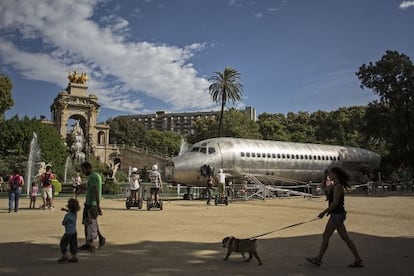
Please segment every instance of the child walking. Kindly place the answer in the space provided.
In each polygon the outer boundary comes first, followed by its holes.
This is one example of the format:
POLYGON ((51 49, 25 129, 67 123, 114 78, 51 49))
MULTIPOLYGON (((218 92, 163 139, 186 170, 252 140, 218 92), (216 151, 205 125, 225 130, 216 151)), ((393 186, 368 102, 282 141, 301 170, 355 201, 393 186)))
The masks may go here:
POLYGON ((97 221, 98 214, 99 216, 98 209, 94 206, 88 210, 88 212, 87 231, 86 244, 88 247, 90 252, 95 252, 96 248, 93 242, 93 241, 97 239, 99 229, 97 221))
POLYGON ((68 199, 67 209, 63 208, 61 209, 67 211, 62 222, 65 227, 65 232, 61 239, 60 244, 60 250, 62 255, 57 261, 58 263, 71 262, 77 262, 78 260, 76 255, 78 250, 77 237, 76 225, 77 217, 77 213, 80 209, 80 206, 78 200, 73 198, 68 199), (69 244, 70 252, 73 257, 69 258, 67 256, 67 248, 69 244))
POLYGON ((30 204, 29 208, 35 208, 36 200, 39 190, 38 184, 36 182, 32 182, 31 188, 30 191, 30 204))

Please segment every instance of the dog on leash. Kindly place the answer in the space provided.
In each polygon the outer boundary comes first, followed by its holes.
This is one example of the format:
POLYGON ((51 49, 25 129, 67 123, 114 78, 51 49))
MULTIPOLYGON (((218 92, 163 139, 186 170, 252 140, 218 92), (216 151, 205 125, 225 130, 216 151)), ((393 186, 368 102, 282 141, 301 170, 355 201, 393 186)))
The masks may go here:
POLYGON ((260 266, 262 263, 257 253, 257 244, 256 239, 238 239, 232 236, 228 237, 224 238, 222 242, 222 246, 227 249, 227 253, 223 261, 225 261, 228 259, 232 252, 236 252, 241 253, 242 257, 245 262, 249 262, 252 258, 253 255, 258 261, 260 266), (249 257, 246 261, 245 257, 245 254, 243 253, 249 253, 249 257))

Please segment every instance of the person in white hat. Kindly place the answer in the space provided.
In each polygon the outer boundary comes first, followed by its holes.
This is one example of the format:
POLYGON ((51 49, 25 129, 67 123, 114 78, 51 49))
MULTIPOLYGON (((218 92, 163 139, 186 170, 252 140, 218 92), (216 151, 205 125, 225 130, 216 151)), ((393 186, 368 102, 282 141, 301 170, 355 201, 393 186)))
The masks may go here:
POLYGON ((153 205, 154 204, 159 204, 159 193, 162 188, 163 185, 160 173, 156 170, 158 170, 158 166, 156 164, 152 166, 152 170, 149 173, 148 177, 151 183, 150 193, 151 195, 153 205))
POLYGON ((131 172, 130 179, 130 196, 131 202, 133 202, 137 203, 139 199, 139 190, 140 186, 141 178, 136 167, 133 167, 131 172))
POLYGON ((224 198, 225 184, 225 172, 224 174, 223 169, 219 169, 219 173, 217 175, 218 184, 218 188, 219 196, 223 198, 224 198))

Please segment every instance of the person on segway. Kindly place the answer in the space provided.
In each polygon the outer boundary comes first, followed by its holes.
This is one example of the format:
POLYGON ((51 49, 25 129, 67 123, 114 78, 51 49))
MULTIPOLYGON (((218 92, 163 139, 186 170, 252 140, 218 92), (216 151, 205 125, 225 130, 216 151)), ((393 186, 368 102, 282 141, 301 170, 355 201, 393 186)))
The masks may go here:
POLYGON ((158 167, 156 164, 152 166, 152 170, 150 171, 148 176, 151 183, 150 193, 151 195, 151 205, 154 207, 159 208, 160 206, 160 200, 159 196, 160 190, 160 188, 161 190, 163 185, 160 173, 158 171, 158 167))
POLYGON ((136 167, 135 166, 132 170, 130 177, 130 202, 135 205, 138 205, 139 199, 140 201, 139 194, 139 193, 141 178, 136 167))
POLYGON ((224 174, 223 169, 220 169, 218 175, 217 173, 218 187, 219 197, 222 199, 224 199, 225 193, 225 182, 226 184, 225 177, 225 172, 224 174))

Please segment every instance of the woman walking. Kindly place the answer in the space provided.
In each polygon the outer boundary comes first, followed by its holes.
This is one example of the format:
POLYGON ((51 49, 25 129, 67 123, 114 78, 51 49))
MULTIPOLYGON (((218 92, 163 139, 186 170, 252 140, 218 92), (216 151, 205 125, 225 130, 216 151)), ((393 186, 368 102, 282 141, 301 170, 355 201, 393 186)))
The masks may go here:
POLYGON ((348 189, 349 176, 345 171, 338 167, 334 167, 326 171, 326 176, 324 180, 324 185, 327 192, 328 207, 317 216, 322 219, 326 215, 330 216, 325 228, 319 253, 316 257, 310 258, 306 258, 307 261, 315 265, 320 266, 322 262, 322 259, 328 247, 330 238, 336 229, 340 236, 344 240, 354 257, 355 261, 347 266, 350 267, 363 267, 363 262, 353 242, 350 238, 344 224, 346 217, 346 212, 344 206, 344 188, 348 189))

